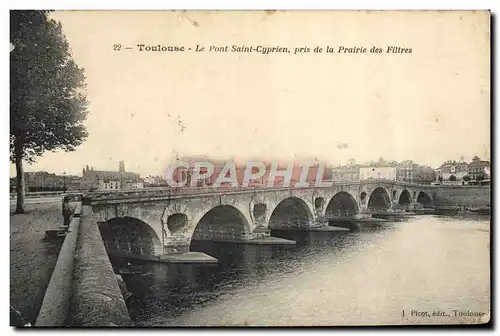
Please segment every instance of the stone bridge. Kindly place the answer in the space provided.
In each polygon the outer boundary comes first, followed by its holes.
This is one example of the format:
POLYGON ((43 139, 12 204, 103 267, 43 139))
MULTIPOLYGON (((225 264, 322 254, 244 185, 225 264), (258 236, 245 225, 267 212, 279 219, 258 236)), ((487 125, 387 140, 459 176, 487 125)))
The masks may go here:
POLYGON ((389 209, 397 207, 411 208, 419 203, 426 207, 432 206, 434 186, 413 184, 384 180, 373 180, 347 183, 337 183, 327 187, 287 188, 243 188, 223 190, 205 189, 201 188, 181 191, 170 188, 155 188, 138 190, 105 192, 96 192, 86 196, 86 202, 90 204, 98 221, 107 249, 124 249, 137 254, 150 254, 155 255, 188 252, 192 240, 215 240, 230 241, 249 240, 266 236, 273 227, 292 224, 309 225, 323 224, 326 215, 354 216, 380 209, 389 209))

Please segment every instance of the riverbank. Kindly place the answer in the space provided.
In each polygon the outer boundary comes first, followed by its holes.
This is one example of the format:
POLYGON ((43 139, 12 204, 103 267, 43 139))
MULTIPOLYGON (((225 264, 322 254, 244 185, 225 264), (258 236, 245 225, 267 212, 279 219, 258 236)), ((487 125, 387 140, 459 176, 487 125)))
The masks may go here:
POLYGON ((61 207, 59 203, 26 204, 26 213, 13 215, 14 208, 11 204, 10 227, 10 304, 20 312, 33 325, 36 320, 47 287, 56 264, 62 241, 45 241, 43 238, 47 229, 52 229, 62 225, 61 207))

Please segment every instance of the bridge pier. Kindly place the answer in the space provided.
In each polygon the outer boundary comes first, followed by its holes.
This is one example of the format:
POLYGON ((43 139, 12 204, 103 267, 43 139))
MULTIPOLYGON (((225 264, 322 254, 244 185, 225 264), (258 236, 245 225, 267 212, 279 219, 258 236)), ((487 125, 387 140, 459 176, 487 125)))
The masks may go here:
POLYGON ((291 245, 296 243, 294 241, 270 236, 270 229, 263 227, 257 227, 253 232, 230 235, 226 235, 220 234, 215 236, 208 233, 196 235, 192 237, 187 233, 172 235, 164 238, 163 253, 158 256, 160 260, 173 263, 217 263, 217 259, 205 253, 192 251, 190 250, 191 240, 200 241, 209 241, 217 243, 232 244, 265 245, 291 245))
POLYGON ((316 214, 310 221, 307 225, 311 228, 326 227, 328 226, 328 221, 326 217, 324 215, 320 214, 316 214))
POLYGON ((191 241, 190 236, 184 234, 182 235, 174 235, 164 238, 163 253, 158 256, 160 260, 169 263, 194 263, 196 264, 217 263, 219 260, 205 253, 199 252, 190 252, 190 245, 191 241))
POLYGON ((184 253, 189 252, 190 242, 190 237, 184 237, 172 236, 167 238, 166 237, 163 247, 163 255, 173 254, 180 253, 184 253))
POLYGON ((247 244, 248 245, 290 245, 295 244, 295 241, 288 240, 271 236, 269 228, 261 227, 257 227, 253 232, 249 233, 244 233, 237 235, 223 235, 208 237, 193 237, 192 240, 205 241, 209 241, 217 243, 247 244))

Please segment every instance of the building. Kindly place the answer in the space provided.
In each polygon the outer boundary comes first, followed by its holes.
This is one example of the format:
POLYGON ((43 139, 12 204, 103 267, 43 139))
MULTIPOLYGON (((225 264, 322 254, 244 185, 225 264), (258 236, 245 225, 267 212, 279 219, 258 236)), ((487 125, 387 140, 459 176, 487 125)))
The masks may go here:
POLYGON ((485 167, 484 172, 485 170, 485 176, 487 179, 491 179, 491 167, 485 167))
POLYGON ((435 179, 435 172, 431 167, 419 165, 410 160, 406 160, 401 162, 391 161, 384 161, 381 157, 378 161, 374 161, 361 164, 357 164, 353 159, 349 160, 348 164, 343 166, 338 166, 331 168, 332 178, 333 181, 354 181, 362 179, 378 179, 378 178, 395 180, 413 183, 431 184, 435 179))
POLYGON ((490 162, 481 160, 479 157, 475 156, 472 160, 473 161, 468 164, 468 175, 471 180, 480 180, 489 179, 490 177, 490 162))
POLYGON ((453 160, 453 161, 450 160, 443 163, 439 168, 435 169, 435 176, 437 180, 442 181, 448 181, 452 182, 457 181, 463 181, 464 177, 468 175, 468 163, 462 160, 458 161, 453 160))
POLYGON ((490 162, 481 160, 479 157, 475 156, 469 164, 462 159, 459 161, 452 161, 450 160, 445 162, 435 170, 435 174, 436 180, 444 183, 463 182, 470 180, 481 180, 490 178, 490 162))
POLYGON ((400 181, 411 183, 429 184, 435 181, 436 178, 435 175, 436 174, 434 169, 430 167, 417 164, 410 160, 406 160, 396 164, 397 168, 397 180, 400 181))
POLYGON ((111 180, 113 181, 108 180, 106 181, 102 179, 98 181, 98 189, 101 190, 116 190, 121 189, 120 182, 121 181, 115 180, 111 180))
POLYGON ((86 166, 83 170, 83 179, 86 180, 97 181, 101 179, 105 179, 123 181, 140 181, 140 174, 130 172, 120 171, 104 171, 94 170, 93 167, 86 166))
POLYGON ((397 167, 389 166, 365 166, 360 168, 360 180, 378 179, 382 179, 395 180, 397 179, 397 167))
POLYGON ((358 165, 352 165, 342 166, 338 165, 340 166, 333 167, 330 169, 331 173, 331 179, 334 181, 356 181, 360 179, 360 166, 358 165))
POLYGON ((435 169, 434 168, 435 174, 436 182, 442 181, 443 180, 442 175, 442 166, 439 167, 435 169))
POLYGON ((406 160, 401 162, 391 161, 386 161, 381 158, 379 160, 357 165, 353 158, 349 160, 347 165, 335 167, 331 168, 332 178, 333 181, 351 181, 371 179, 387 179, 401 181, 411 183, 429 184, 435 181, 435 172, 433 168, 417 164, 410 160, 406 160))
POLYGON ((417 167, 416 168, 417 165, 413 163, 414 162, 410 160, 406 160, 397 164, 397 180, 400 181, 411 182, 409 183, 414 182, 415 178, 415 171, 417 167))
POLYGON ((146 188, 146 186, 152 186, 150 187, 157 186, 167 186, 167 182, 164 177, 157 175, 154 176, 150 175, 148 176, 143 178, 143 184, 146 188))
POLYGON ((143 189, 144 187, 144 182, 142 181, 138 181, 136 182, 125 182, 124 186, 123 184, 123 189, 143 189))
POLYGON ((119 172, 121 173, 125 173, 125 163, 124 161, 120 161, 119 164, 119 172))
POLYGON ((144 187, 144 182, 142 181, 126 181, 122 183, 120 180, 108 180, 100 179, 98 183, 99 183, 98 189, 101 190, 109 190, 130 189, 143 189, 144 187))
POLYGON ((26 191, 30 192, 47 191, 56 191, 71 190, 75 190, 79 188, 81 179, 79 176, 69 175, 58 175, 44 171, 39 171, 37 172, 25 172, 25 181, 26 191))
POLYGON ((140 178, 140 174, 125 171, 125 164, 122 160, 119 164, 119 171, 105 171, 95 170, 87 165, 82 172, 83 173, 82 184, 85 188, 97 188, 101 189, 105 186, 109 187, 105 189, 119 189, 128 188, 135 183, 142 182, 140 178))

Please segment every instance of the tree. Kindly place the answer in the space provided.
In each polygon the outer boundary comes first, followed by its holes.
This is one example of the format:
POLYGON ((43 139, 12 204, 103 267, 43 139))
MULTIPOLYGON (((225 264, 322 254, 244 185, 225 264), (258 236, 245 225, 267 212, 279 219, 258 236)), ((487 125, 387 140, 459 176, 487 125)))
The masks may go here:
POLYGON ((457 179, 455 175, 450 175, 449 180, 450 181, 456 181, 457 179))
POLYGON ((83 123, 87 115, 87 100, 84 93, 85 79, 83 69, 77 66, 70 53, 70 49, 60 23, 48 17, 49 11, 21 11, 10 11, 10 40, 14 48, 10 54, 10 159, 16 166, 17 177, 16 182, 17 198, 16 213, 24 213, 24 181, 23 162, 32 163, 45 152, 59 150, 72 151, 86 139, 88 134, 83 123))

